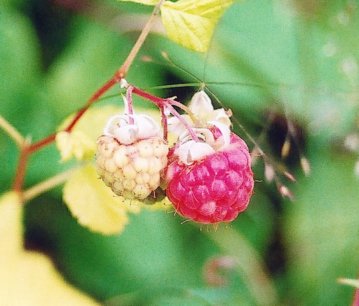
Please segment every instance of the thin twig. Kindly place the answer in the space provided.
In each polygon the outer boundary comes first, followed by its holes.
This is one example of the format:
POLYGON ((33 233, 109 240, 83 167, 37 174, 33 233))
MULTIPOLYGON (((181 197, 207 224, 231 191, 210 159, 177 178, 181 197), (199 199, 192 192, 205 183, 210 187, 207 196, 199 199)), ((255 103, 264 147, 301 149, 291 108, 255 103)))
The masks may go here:
POLYGON ((24 201, 29 201, 41 194, 65 182, 70 176, 74 171, 76 169, 71 169, 66 171, 65 171, 54 176, 48 179, 33 186, 25 191, 24 190, 23 197, 24 201))
POLYGON ((0 115, 0 128, 1 128, 8 134, 11 139, 13 139, 17 146, 21 148, 23 145, 25 141, 24 137, 18 132, 16 128, 7 121, 4 117, 0 115))
POLYGON ((160 0, 155 7, 149 19, 145 25, 141 33, 132 49, 127 57, 125 61, 117 73, 117 77, 120 79, 124 78, 138 53, 147 37, 157 16, 160 12, 161 7, 165 0, 160 0))

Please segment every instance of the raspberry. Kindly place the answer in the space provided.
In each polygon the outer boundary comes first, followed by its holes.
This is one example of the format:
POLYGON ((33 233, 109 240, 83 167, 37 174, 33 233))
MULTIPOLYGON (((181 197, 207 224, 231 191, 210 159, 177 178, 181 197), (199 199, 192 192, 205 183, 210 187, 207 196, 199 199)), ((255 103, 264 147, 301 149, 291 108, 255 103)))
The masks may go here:
MULTIPOLYGON (((232 221, 243 211, 247 208, 253 189, 254 183, 252 171, 250 167, 251 160, 247 146, 241 138, 233 133, 230 133, 229 144, 214 152, 207 151, 202 158, 197 159, 188 165, 178 154, 182 143, 171 149, 169 155, 169 164, 166 169, 165 178, 167 185, 166 193, 178 213, 184 217, 204 224, 232 221)), ((217 129, 211 129, 215 141, 220 139, 222 133, 217 129)))
POLYGON ((105 129, 105 135, 100 136, 97 143, 96 166, 97 172, 106 185, 110 187, 116 195, 124 196, 129 199, 137 199, 144 200, 159 187, 160 183, 161 172, 167 164, 167 158, 168 148, 167 144, 159 135, 159 130, 154 122, 146 116, 145 121, 141 123, 143 117, 139 116, 133 116, 136 120, 130 124, 129 117, 125 116, 115 116, 110 120, 108 125, 105 129))
POLYGON ((167 155, 168 149, 166 143, 160 138, 153 138, 141 140, 131 145, 122 145, 115 139, 109 136, 102 135, 98 141, 98 149, 96 159, 97 172, 107 186, 111 188, 115 194, 130 198, 145 199, 155 190, 160 186, 160 173, 167 163, 167 155))

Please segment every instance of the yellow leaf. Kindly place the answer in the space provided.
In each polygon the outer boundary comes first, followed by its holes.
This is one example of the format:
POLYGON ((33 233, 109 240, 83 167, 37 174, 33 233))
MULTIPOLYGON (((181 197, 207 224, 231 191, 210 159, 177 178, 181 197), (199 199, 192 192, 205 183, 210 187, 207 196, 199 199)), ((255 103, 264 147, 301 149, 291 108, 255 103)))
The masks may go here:
POLYGON ((96 148, 96 140, 102 133, 105 125, 109 117, 122 111, 122 108, 111 106, 105 106, 100 108, 95 108, 89 109, 76 125, 74 129, 70 133, 62 131, 71 121, 75 115, 69 116, 59 127, 60 132, 56 135, 56 144, 62 158, 62 161, 66 161, 74 157, 78 160, 89 160, 93 158, 96 148))
POLYGON ((22 216, 21 211, 22 208, 20 198, 17 193, 13 192, 8 192, 0 197, 0 258, 4 257, 8 257, 12 256, 22 250, 22 226, 20 221, 22 216))
POLYGON ((160 1, 158 0, 121 0, 119 1, 126 2, 131 2, 140 3, 146 5, 155 5, 160 1))
POLYGON ((63 131, 56 134, 56 143, 61 155, 61 160, 64 161, 70 160, 73 156, 78 160, 87 160, 92 159, 95 153, 96 149, 96 143, 92 140, 84 133, 80 131, 72 131, 71 133, 63 131))
POLYGON ((9 192, 0 197, 0 264, 0 305, 32 306, 45 305, 73 305, 86 306, 99 305, 95 301, 66 282, 58 272, 51 261, 47 256, 34 252, 23 250, 22 225, 22 204, 18 195, 14 192, 9 192))
POLYGON ((99 304, 66 282, 58 272, 49 258, 44 255, 35 252, 23 251, 18 258, 10 258, 7 263, 1 266, 0 287, 1 305, 31 306, 46 305, 75 305, 82 306, 99 305, 99 304))
POLYGON ((187 48, 200 52, 207 52, 215 26, 227 7, 229 7, 235 0, 180 0, 175 2, 166 1, 161 9, 162 20, 167 32, 169 38, 187 48))
POLYGON ((92 165, 88 165, 83 168, 76 171, 66 183, 64 187, 64 200, 71 212, 78 220, 80 224, 96 232, 109 235, 118 233, 122 231, 128 222, 127 212, 138 212, 140 208, 135 201, 126 200, 125 198, 114 195, 112 191, 99 179, 95 169, 92 165))

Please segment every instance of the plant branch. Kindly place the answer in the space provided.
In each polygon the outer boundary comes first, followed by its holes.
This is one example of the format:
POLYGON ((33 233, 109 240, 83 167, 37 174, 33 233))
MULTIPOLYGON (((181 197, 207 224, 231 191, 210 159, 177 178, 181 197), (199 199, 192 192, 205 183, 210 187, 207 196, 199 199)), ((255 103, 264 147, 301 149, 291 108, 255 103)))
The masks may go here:
MULTIPOLYGON (((71 132, 72 130, 88 109, 104 94, 116 84, 122 80, 125 76, 148 35, 157 15, 159 14, 161 6, 165 0, 161 0, 155 7, 148 21, 142 31, 136 42, 122 66, 116 72, 110 80, 109 80, 92 95, 85 105, 85 106, 80 109, 64 131, 71 132)), ((39 141, 32 144, 24 142, 21 135, 10 125, 5 120, 1 120, 0 125, 17 143, 22 143, 19 161, 13 185, 13 189, 16 191, 21 192, 22 190, 28 158, 31 154, 54 142, 56 138, 56 132, 39 141)))
POLYGON ((160 108, 166 104, 166 99, 161 98, 153 95, 144 91, 141 89, 131 85, 132 89, 132 93, 133 93, 145 99, 150 101, 160 108))
POLYGON ((48 179, 33 186, 25 191, 24 190, 23 197, 24 201, 28 201, 49 190, 65 182, 70 176, 74 171, 76 169, 71 169, 66 171, 65 171, 54 176, 48 179))
POLYGON ((116 74, 116 76, 120 79, 124 78, 138 53, 147 37, 157 16, 160 12, 160 9, 165 0, 160 0, 155 7, 149 19, 145 25, 141 33, 132 49, 121 67, 116 74))
POLYGON ((19 133, 15 127, 8 122, 5 118, 0 115, 0 128, 2 128, 8 135, 17 145, 17 146, 21 148, 24 144, 25 140, 23 136, 19 133))
POLYGON ((18 164, 13 185, 13 190, 17 192, 21 193, 24 180, 26 171, 27 163, 29 156, 31 153, 29 150, 30 144, 26 139, 21 150, 18 164))
MULTIPOLYGON (((160 0, 155 7, 148 21, 144 27, 141 33, 122 66, 116 72, 114 76, 95 92, 87 102, 84 107, 80 109, 68 126, 63 131, 71 132, 74 127, 80 119, 91 106, 94 103, 99 100, 99 98, 115 85, 117 83, 121 81, 125 76, 148 35, 157 15, 159 14, 161 5, 163 4, 164 0, 160 0)), ((53 134, 31 145, 29 149, 30 153, 32 153, 38 150, 47 145, 51 144, 56 138, 56 134, 53 134)))

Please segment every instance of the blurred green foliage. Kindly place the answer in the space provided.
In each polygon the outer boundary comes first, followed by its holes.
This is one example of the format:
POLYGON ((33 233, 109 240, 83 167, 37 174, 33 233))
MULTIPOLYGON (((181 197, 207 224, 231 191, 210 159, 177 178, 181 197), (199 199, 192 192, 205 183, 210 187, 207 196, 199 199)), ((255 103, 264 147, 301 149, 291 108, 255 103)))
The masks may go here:
MULTIPOLYGON (((204 81, 225 106, 232 109, 234 116, 261 145, 272 160, 279 160, 278 153, 287 133, 286 120, 294 121, 300 146, 296 148, 294 141, 288 158, 283 161, 298 178, 297 184, 286 183, 295 195, 295 202, 283 200, 272 182, 266 184, 260 159, 255 168, 255 175, 258 180, 250 207, 233 224, 215 229, 206 227, 200 228, 189 223, 181 224, 181 219, 171 213, 149 212, 133 215, 124 233, 118 236, 106 237, 91 233, 77 224, 61 201, 61 190, 57 189, 34 200, 26 206, 26 222, 28 246, 48 252, 69 281, 108 305, 268 305, 272 302, 277 305, 349 305, 354 289, 336 283, 338 277, 356 278, 359 268, 359 211, 358 180, 353 171, 355 159, 343 149, 343 140, 348 133, 358 131, 359 79, 359 8, 356 0, 336 1, 290 0, 266 1, 253 0, 234 4, 218 24, 209 53, 202 55, 183 49, 156 33, 150 36, 127 78, 130 82, 162 96, 177 96, 185 102, 197 88, 170 88, 163 91, 152 86, 204 81), (214 258, 228 255, 236 259, 239 267, 223 273, 228 282, 226 286, 210 286, 204 279, 206 263, 214 258), (312 170, 310 177, 303 176, 298 160, 301 152, 309 159, 312 170), (261 285, 259 276, 265 277, 267 293, 271 295, 267 300, 255 289, 261 285), (178 68, 162 58, 161 51, 165 51, 178 68), (140 60, 143 55, 153 58, 151 62, 140 60), (275 113, 276 121, 270 121, 269 113, 275 113)), ((129 14, 149 11, 137 5, 112 1, 10 1, 0 0, 0 113, 25 135, 37 140, 53 132, 64 118, 81 107, 89 96, 109 78, 125 59, 141 27, 133 18, 127 27, 134 30, 123 34, 120 21, 129 14)), ((39 152, 30 160, 25 186, 30 186, 60 171, 66 166, 59 163, 59 155, 53 146, 39 152)), ((0 192, 9 189, 15 172, 18 152, 14 144, 0 130, 0 192)), ((100 103, 119 103, 119 97, 115 96, 100 103)), ((235 124, 234 129, 246 139, 246 134, 235 124)), ((136 100, 137 104, 146 105, 144 101, 136 100)))

